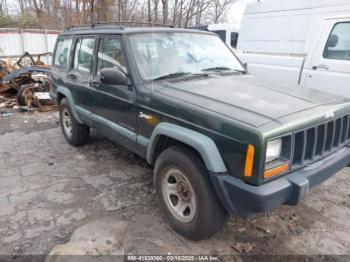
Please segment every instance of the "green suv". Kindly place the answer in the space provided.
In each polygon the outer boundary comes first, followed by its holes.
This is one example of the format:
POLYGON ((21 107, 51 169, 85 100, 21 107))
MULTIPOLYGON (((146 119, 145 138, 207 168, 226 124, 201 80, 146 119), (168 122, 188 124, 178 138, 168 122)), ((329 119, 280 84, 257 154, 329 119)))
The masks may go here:
POLYGON ((327 179, 350 162, 350 100, 309 89, 305 89, 274 86, 259 83, 245 68, 230 49, 214 34, 202 31, 168 28, 129 28, 112 25, 98 25, 90 27, 69 28, 58 37, 53 57, 51 98, 59 105, 62 130, 67 142, 75 146, 81 146, 88 142, 91 128, 144 158, 154 169, 154 184, 161 208, 175 231, 189 239, 198 240, 210 237, 225 223, 230 213, 243 217, 249 217, 285 205, 297 205, 312 187, 327 179))

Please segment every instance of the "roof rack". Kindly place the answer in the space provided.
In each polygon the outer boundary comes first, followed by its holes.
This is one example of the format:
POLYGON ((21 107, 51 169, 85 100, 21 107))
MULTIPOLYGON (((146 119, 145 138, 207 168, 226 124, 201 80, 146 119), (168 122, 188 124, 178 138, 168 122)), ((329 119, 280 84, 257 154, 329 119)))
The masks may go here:
POLYGON ((145 22, 126 21, 112 21, 108 22, 99 22, 88 25, 73 25, 69 26, 64 30, 67 31, 74 28, 92 28, 100 26, 109 25, 120 25, 120 28, 123 29, 125 29, 124 28, 123 24, 134 25, 140 25, 157 26, 174 28, 174 26, 166 24, 157 23, 145 22))

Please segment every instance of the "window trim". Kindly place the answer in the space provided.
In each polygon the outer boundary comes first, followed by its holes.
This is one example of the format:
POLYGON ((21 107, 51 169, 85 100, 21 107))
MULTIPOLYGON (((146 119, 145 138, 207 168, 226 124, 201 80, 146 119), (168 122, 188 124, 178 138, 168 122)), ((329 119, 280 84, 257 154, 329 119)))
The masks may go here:
POLYGON ((327 50, 326 49, 327 47, 326 46, 330 38, 331 37, 334 30, 339 24, 349 24, 350 26, 350 21, 341 21, 343 22, 339 22, 335 23, 330 32, 326 42, 323 49, 322 56, 323 59, 331 60, 342 61, 350 61, 350 56, 349 59, 337 59, 333 58, 325 57, 325 54, 327 50))

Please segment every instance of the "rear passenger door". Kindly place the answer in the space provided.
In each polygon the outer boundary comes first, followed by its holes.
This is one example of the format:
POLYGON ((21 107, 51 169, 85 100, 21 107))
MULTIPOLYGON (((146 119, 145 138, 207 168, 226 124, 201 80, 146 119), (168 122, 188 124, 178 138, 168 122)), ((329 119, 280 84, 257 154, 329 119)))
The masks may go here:
POLYGON ((350 19, 331 19, 326 21, 325 29, 320 41, 317 41, 317 47, 311 61, 311 63, 308 67, 308 72, 306 82, 307 87, 318 89, 323 91, 350 98, 350 19))
POLYGON ((95 36, 85 36, 83 37, 76 37, 75 42, 74 49, 72 53, 72 62, 69 70, 67 74, 67 78, 76 106, 77 111, 82 120, 87 124, 91 125, 91 94, 92 90, 90 86, 91 76, 92 71, 93 67, 93 57, 95 45, 95 36))
POLYGON ((121 36, 105 37, 99 37, 98 41, 98 45, 96 53, 96 64, 91 85, 92 89, 93 105, 93 116, 92 116, 94 125, 97 130, 113 140, 129 148, 135 146, 136 134, 136 111, 134 103, 136 96, 136 91, 134 87, 130 85, 110 85, 102 83, 100 79, 100 73, 103 68, 116 68, 128 74, 124 53, 122 46, 122 41, 121 36))

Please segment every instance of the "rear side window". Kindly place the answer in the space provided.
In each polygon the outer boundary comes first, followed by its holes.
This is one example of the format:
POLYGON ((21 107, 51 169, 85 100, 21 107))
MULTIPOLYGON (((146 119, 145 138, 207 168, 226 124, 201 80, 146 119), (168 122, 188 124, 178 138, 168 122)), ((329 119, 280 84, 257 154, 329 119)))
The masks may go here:
POLYGON ((235 48, 237 47, 238 37, 238 33, 232 32, 231 33, 231 47, 235 48))
POLYGON ((73 68, 74 69, 84 72, 90 72, 93 59, 93 55, 94 49, 95 39, 93 38, 80 38, 82 39, 78 39, 76 44, 74 57, 73 68))
POLYGON ((55 53, 54 66, 56 66, 63 69, 67 69, 68 67, 68 65, 69 55, 72 43, 72 39, 59 39, 57 43, 56 51, 55 53))
POLYGON ((335 25, 329 37, 324 50, 323 56, 328 59, 343 60, 350 60, 350 22, 345 22, 347 23, 339 23, 335 25))

